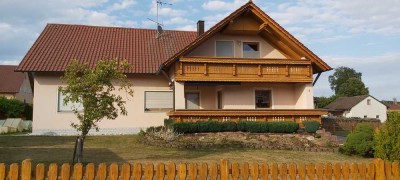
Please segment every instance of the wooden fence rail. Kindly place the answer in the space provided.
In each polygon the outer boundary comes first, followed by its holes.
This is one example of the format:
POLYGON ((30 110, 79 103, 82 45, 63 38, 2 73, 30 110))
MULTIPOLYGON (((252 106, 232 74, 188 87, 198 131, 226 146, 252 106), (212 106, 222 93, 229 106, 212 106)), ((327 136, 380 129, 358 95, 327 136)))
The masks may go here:
POLYGON ((126 163, 121 164, 113 163, 107 166, 105 163, 101 163, 96 166, 91 162, 84 166, 78 163, 72 166, 66 162, 59 167, 55 162, 46 167, 41 162, 34 167, 31 160, 24 160, 21 165, 14 163, 10 165, 0 164, 0 180, 75 180, 139 180, 151 180, 155 179, 160 180, 166 179, 171 180, 177 179, 182 180, 188 179, 193 180, 197 179, 204 180, 209 179, 214 180, 219 179, 223 180, 234 179, 251 180, 260 179, 266 180, 269 179, 288 179, 293 180, 316 179, 320 180, 327 179, 333 179, 337 180, 342 179, 360 179, 399 180, 399 162, 390 163, 377 159, 370 163, 337 163, 333 164, 329 163, 308 164, 302 163, 284 163, 280 164, 274 163, 230 163, 226 160, 221 160, 219 164, 215 163, 182 163, 178 164, 172 163, 160 163, 156 165, 151 163, 145 164, 136 163, 132 164, 126 163))

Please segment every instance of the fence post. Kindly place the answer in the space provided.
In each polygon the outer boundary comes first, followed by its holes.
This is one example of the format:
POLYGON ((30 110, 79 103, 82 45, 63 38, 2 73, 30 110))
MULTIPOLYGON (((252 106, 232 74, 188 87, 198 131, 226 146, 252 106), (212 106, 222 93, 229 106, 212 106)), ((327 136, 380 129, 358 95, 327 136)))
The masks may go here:
POLYGON ((32 163, 30 159, 25 159, 27 160, 22 161, 21 174, 21 180, 31 180, 31 178, 32 172, 31 174, 32 168, 32 163))
POLYGON ((384 180, 385 178, 385 165, 383 160, 379 159, 375 159, 374 161, 375 169, 375 179, 378 180, 384 180))
POLYGON ((220 173, 221 180, 228 180, 229 175, 228 162, 227 160, 221 160, 220 163, 220 171, 221 175, 220 173))
POLYGON ((6 172, 5 165, 4 163, 0 163, 0 180, 4 180, 6 176, 6 172))

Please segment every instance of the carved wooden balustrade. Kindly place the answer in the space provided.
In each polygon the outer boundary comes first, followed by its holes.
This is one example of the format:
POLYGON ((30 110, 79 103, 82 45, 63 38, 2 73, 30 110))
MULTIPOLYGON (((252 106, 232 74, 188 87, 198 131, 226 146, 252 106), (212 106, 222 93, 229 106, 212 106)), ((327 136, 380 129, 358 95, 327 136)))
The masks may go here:
POLYGON ((240 82, 312 82, 313 78, 313 72, 310 60, 267 59, 263 58, 252 59, 244 58, 226 58, 204 57, 181 57, 179 61, 175 65, 175 77, 176 81, 217 81, 240 82))
POLYGON ((249 121, 270 122, 289 121, 296 122, 300 124, 306 120, 315 120, 321 122, 321 115, 328 115, 327 111, 310 109, 304 110, 295 110, 297 109, 289 110, 239 110, 235 109, 226 110, 228 109, 218 110, 205 110, 201 109, 197 110, 188 110, 177 110, 169 112, 168 114, 170 118, 177 122, 191 122, 213 120, 222 122, 227 121, 232 121, 236 122, 241 121, 249 121))

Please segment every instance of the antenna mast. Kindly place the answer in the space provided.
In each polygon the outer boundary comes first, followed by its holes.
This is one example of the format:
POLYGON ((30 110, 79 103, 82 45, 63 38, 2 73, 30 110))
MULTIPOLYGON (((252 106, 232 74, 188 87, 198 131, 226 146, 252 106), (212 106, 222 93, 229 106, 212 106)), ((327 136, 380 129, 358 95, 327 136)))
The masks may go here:
POLYGON ((156 1, 157 5, 157 14, 156 12, 157 16, 156 22, 159 23, 159 8, 163 5, 173 5, 171 3, 167 3, 160 1, 162 0, 158 0, 156 1))
POLYGON ((159 21, 159 8, 163 5, 171 5, 173 4, 162 2, 161 0, 157 0, 156 2, 157 4, 156 17, 156 21, 153 20, 149 18, 146 19, 150 19, 148 20, 155 22, 157 25, 157 33, 156 38, 162 37, 161 36, 163 33, 164 32, 162 28, 162 24, 159 21))

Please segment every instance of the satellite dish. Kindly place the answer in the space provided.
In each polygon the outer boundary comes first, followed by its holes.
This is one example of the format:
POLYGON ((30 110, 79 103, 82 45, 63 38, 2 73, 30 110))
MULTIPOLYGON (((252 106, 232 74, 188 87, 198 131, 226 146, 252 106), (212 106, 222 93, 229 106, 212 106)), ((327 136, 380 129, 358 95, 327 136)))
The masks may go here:
POLYGON ((164 30, 163 30, 161 25, 159 23, 157 26, 157 30, 158 34, 157 37, 160 37, 164 32, 164 30))

